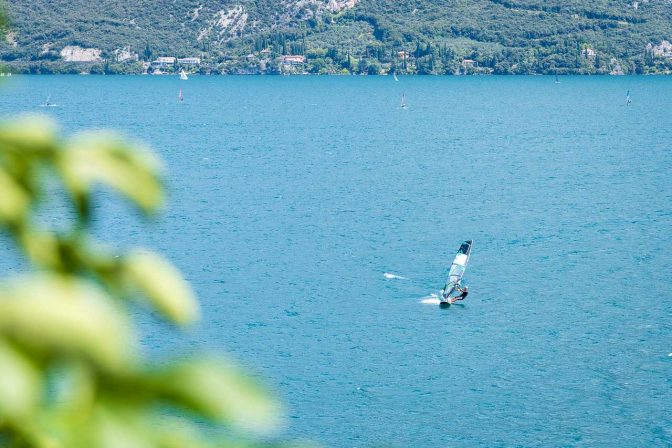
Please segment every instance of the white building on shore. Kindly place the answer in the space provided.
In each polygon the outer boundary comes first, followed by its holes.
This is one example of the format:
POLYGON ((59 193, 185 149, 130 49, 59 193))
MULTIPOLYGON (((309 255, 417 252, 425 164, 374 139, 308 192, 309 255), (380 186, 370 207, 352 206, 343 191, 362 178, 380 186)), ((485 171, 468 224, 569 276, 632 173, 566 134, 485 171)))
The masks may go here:
POLYGON ((176 62, 176 58, 174 57, 160 57, 153 61, 152 60, 151 66, 155 68, 165 68, 174 66, 176 62))
POLYGON ((200 65, 201 63, 201 58, 197 57, 188 57, 186 58, 179 58, 177 59, 177 63, 183 65, 200 65))

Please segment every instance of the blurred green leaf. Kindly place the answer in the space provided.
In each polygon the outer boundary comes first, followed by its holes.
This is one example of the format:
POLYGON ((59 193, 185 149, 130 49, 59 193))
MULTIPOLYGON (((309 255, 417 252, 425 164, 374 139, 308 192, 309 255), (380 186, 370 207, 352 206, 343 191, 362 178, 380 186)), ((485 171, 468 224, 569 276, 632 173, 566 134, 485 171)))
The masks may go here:
POLYGON ((39 266, 53 269, 57 269, 61 267, 60 253, 59 248, 59 241, 53 234, 24 228, 20 231, 18 242, 31 262, 39 266))
POLYGON ((148 298, 154 307, 176 323, 185 324, 192 322, 200 317, 198 303, 189 285, 182 277, 179 271, 163 258, 152 252, 137 250, 127 256, 123 261, 124 270, 128 279, 133 286, 141 290, 148 298))
POLYGON ((176 365, 156 375, 154 384, 161 396, 216 421, 230 425, 236 428, 265 433, 275 429, 280 421, 280 404, 272 399, 268 393, 236 367, 223 361, 207 360, 191 360, 191 361, 176 365))
POLYGON ((7 150, 22 151, 25 155, 38 154, 46 154, 54 150, 57 141, 55 123, 50 119, 44 116, 32 115, 26 115, 12 121, 4 123, 0 125, 0 151, 7 150))
POLYGON ((13 177, 8 174, 0 167, 0 192, 2 193, 0 203, 0 221, 13 222, 18 220, 24 217, 28 210, 29 204, 29 197, 25 190, 15 181, 13 177))
POLYGON ((171 416, 164 416, 156 426, 155 443, 158 448, 182 448, 186 446, 193 448, 209 448, 217 445, 207 443, 201 439, 198 426, 192 421, 171 416))
POLYGON ((159 178, 161 164, 151 153, 142 148, 130 145, 114 134, 103 132, 87 132, 79 135, 69 142, 66 150, 60 153, 58 164, 66 186, 79 205, 89 195, 93 186, 98 182, 110 186, 130 199, 146 213, 151 213, 160 207, 164 201, 162 184, 159 178))
POLYGON ((7 337, 37 356, 46 357, 57 355, 64 356, 80 356, 91 361, 100 368, 111 370, 125 369, 133 359, 130 327, 124 315, 112 305, 112 300, 101 290, 90 283, 73 277, 45 274, 37 274, 12 283, 0 289, 0 337, 7 337))
POLYGON ((125 405, 117 405, 104 401, 98 403, 93 412, 92 418, 80 434, 76 434, 70 445, 76 448, 87 448, 91 447, 102 448, 153 448, 151 433, 148 429, 152 427, 148 425, 147 417, 143 411, 136 407, 125 405))
POLYGON ((38 408, 42 391, 42 380, 40 372, 35 364, 25 355, 0 339, 0 421, 3 417, 15 420, 25 418, 30 419, 38 408))
POLYGON ((74 360, 73 362, 57 363, 49 370, 48 377, 49 403, 51 407, 50 412, 57 415, 65 422, 74 427, 84 424, 91 416, 98 393, 97 389, 98 383, 95 373, 89 365, 79 360, 74 360))

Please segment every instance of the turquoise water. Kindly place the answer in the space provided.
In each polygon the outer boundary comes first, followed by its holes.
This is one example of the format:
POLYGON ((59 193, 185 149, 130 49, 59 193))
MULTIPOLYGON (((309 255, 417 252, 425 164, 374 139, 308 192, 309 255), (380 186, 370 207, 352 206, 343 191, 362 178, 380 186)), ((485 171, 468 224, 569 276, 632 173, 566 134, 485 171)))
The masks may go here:
POLYGON ((140 225, 118 200, 102 195, 107 209, 98 211, 98 234, 119 244, 148 244, 169 254, 199 292, 206 318, 186 339, 166 334, 166 327, 144 318, 144 348, 155 353, 190 350, 193 344, 230 353, 266 380, 287 405, 287 427, 280 436, 308 438, 339 448, 383 444, 418 447, 529 446, 670 446, 672 442, 672 301, 672 182, 670 176, 672 165, 672 77, 563 77, 559 85, 550 77, 406 77, 397 82, 385 77, 195 77, 181 83, 176 77, 16 77, 0 91, 2 116, 21 111, 45 112, 61 120, 67 132, 96 127, 117 128, 150 144, 166 160, 171 206, 158 225, 140 225), (476 240, 466 280, 472 292, 464 304, 441 310, 429 297, 441 287, 455 250, 465 238, 476 240), (49 94, 58 107, 39 108, 49 94), (625 107, 625 91, 631 90, 633 105, 625 107), (402 92, 410 108, 398 108, 402 92), (181 86, 186 101, 176 101, 181 86), (386 278, 385 272, 407 278, 386 278))

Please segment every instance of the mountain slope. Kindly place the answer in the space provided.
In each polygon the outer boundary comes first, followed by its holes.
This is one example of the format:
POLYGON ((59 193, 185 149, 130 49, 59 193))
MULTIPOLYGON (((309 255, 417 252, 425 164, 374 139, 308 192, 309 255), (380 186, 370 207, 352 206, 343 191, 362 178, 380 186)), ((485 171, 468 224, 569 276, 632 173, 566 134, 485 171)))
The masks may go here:
POLYGON ((5 7, 12 23, 12 31, 0 46, 0 58, 20 70, 81 70, 65 60, 86 60, 108 71, 120 70, 117 60, 151 60, 159 56, 197 56, 203 58, 202 71, 245 73, 290 71, 378 73, 388 71, 419 73, 564 73, 657 72, 669 70, 671 57, 652 48, 665 40, 672 40, 672 4, 667 0, 630 1, 614 0, 183 0, 99 0, 93 8, 86 0, 15 0, 5 7), (304 64, 283 64, 279 57, 288 54, 305 55, 304 64))

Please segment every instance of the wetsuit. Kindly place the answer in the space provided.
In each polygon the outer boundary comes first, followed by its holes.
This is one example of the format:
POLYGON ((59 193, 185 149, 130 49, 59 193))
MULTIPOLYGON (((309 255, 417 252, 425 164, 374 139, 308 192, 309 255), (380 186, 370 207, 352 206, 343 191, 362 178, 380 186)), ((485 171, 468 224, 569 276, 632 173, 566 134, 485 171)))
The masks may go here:
POLYGON ((451 303, 455 303, 456 301, 460 301, 465 299, 468 294, 468 290, 462 290, 461 289, 462 293, 461 295, 456 297, 451 300, 451 303))

